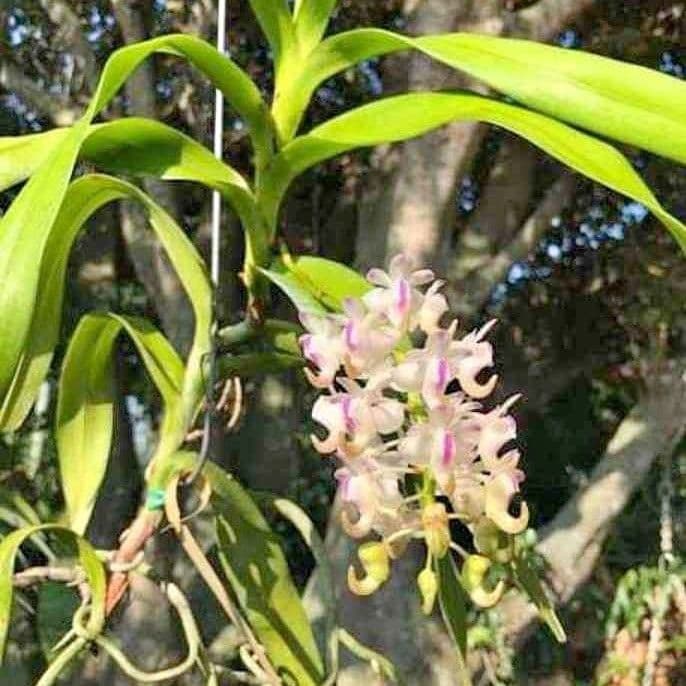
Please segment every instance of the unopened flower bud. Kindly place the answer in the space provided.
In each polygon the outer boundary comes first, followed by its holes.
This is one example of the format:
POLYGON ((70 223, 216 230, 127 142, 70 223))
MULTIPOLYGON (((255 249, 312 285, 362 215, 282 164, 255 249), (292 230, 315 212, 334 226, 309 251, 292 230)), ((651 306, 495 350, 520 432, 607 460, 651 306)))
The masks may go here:
POLYGON ((390 565, 388 553, 384 544, 379 542, 368 542, 361 545, 358 550, 358 557, 365 573, 363 577, 358 577, 353 565, 349 565, 347 579, 350 590, 357 595, 371 595, 390 577, 390 565))
POLYGON ((474 543, 478 552, 496 562, 503 563, 507 563, 512 559, 514 544, 514 540, 512 536, 502 531, 490 520, 486 517, 483 517, 476 522, 473 528, 474 543))
POLYGON ((450 535, 448 514, 445 507, 442 503, 434 502, 423 508, 422 515, 422 524, 427 546, 431 554, 437 558, 442 558, 448 550, 450 542, 450 535))
POLYGON ((470 555, 465 561, 461 573, 462 584, 474 603, 479 606, 486 608, 491 607, 499 601, 504 591, 504 581, 501 579, 494 588, 490 590, 485 587, 486 576, 492 565, 492 561, 481 555, 470 555))
POLYGON ((422 612, 426 615, 430 615, 434 606, 438 590, 438 583, 436 575, 431 569, 427 567, 420 572, 417 578, 417 583, 422 599, 422 612))

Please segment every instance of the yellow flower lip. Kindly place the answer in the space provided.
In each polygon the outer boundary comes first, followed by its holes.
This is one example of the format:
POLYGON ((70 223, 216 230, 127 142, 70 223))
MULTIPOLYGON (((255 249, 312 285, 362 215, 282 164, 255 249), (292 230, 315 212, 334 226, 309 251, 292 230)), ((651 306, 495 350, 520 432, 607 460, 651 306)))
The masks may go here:
POLYGON ((365 574, 359 578, 353 565, 349 565, 347 577, 348 585, 353 594, 364 596, 373 594, 390 576, 390 562, 388 552, 385 545, 381 542, 368 542, 361 545, 358 549, 358 557, 365 574))
POLYGON ((461 579, 464 587, 476 605, 486 608, 494 606, 502 597, 505 587, 504 581, 502 579, 496 584, 495 588, 489 590, 484 585, 487 573, 493 564, 491 560, 481 555, 470 555, 465 561, 461 573, 461 579))

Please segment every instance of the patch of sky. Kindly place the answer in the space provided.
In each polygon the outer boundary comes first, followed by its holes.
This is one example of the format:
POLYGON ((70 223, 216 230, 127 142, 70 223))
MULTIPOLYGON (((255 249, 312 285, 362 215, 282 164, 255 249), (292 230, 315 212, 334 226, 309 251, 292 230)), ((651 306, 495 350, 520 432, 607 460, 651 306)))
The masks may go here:
POLYGON ((572 49, 581 47, 582 40, 580 33, 571 29, 567 29, 559 34, 557 40, 558 45, 564 48, 572 49))
POLYGON ((645 219, 648 214, 648 210, 640 203, 633 201, 624 204, 621 208, 621 218, 624 223, 628 225, 633 225, 641 223, 645 219))
POLYGON ((659 66, 660 71, 679 78, 684 78, 685 74, 685 69, 684 64, 672 53, 666 50, 661 56, 659 66))
POLYGON ((89 27, 85 34, 87 39, 91 43, 96 43, 102 39, 103 35, 114 28, 116 22, 112 14, 108 13, 103 13, 100 8, 94 5, 90 9, 88 17, 88 23, 89 27))
POLYGON ((464 214, 468 214, 474 210, 478 197, 478 188, 476 183, 473 178, 469 176, 465 176, 461 181, 457 196, 457 209, 464 214))
POLYGON ((330 80, 320 87, 316 95, 317 100, 322 104, 329 106, 343 107, 345 104, 345 99, 341 93, 334 80, 330 80))
POLYGON ((370 59, 362 62, 357 66, 358 70, 366 80, 368 88, 371 94, 375 96, 381 95, 383 91, 383 83, 379 71, 379 59, 370 59))
POLYGON ((140 463, 144 464, 150 456, 153 437, 152 424, 148 410, 143 402, 136 395, 127 395, 125 398, 125 405, 131 424, 135 452, 140 463))
POLYGON ((174 92, 171 83, 168 79, 162 79, 157 82, 156 86, 156 90, 159 96, 166 100, 170 100, 174 92))
POLYGON ((15 9, 9 16, 7 22, 7 27, 8 41, 11 47, 17 47, 27 40, 31 34, 31 30, 25 13, 20 9, 15 9))

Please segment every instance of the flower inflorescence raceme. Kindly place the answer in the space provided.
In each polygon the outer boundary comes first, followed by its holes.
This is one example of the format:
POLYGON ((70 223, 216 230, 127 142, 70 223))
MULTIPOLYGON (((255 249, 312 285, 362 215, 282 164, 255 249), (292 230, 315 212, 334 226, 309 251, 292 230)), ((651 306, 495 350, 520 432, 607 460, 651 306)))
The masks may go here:
POLYGON ((473 599, 482 606, 495 603, 502 592, 502 582, 489 591, 484 588, 484 578, 492 562, 508 562, 512 554, 514 536, 528 525, 528 508, 522 501, 516 516, 510 512, 524 474, 518 467, 520 452, 510 446, 516 436, 516 423, 508 413, 518 395, 487 411, 481 403, 493 392, 498 378, 493 372, 493 347, 485 339, 495 321, 458 339, 456 320, 444 329, 439 323, 449 308, 440 290, 442 284, 429 269, 413 270, 409 259, 400 254, 391 261, 389 273, 373 268, 366 277, 374 287, 361 298, 345 300, 342 314, 299 315, 307 331, 300 340, 303 353, 314 369, 305 370, 312 385, 324 392, 313 405, 312 417, 327 430, 324 437, 311 436, 316 451, 336 456, 341 463, 335 474, 343 504, 342 525, 348 534, 359 539, 374 533, 375 539, 362 544, 357 553, 365 574, 361 578, 351 565, 347 578, 352 592, 364 595, 372 593, 388 578, 392 559, 400 555, 410 538, 423 538, 427 547, 427 565, 417 578, 425 612, 430 612, 438 589, 431 562, 460 547, 451 542, 449 520, 458 519, 471 530, 478 555, 467 556, 460 576, 473 599), (422 339, 421 346, 412 346, 415 339, 422 339))

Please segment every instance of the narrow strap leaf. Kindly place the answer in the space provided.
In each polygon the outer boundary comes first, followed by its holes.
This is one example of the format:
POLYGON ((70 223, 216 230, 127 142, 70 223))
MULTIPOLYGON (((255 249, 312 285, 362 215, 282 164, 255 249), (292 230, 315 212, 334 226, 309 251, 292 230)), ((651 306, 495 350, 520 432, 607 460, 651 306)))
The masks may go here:
POLYGON ((289 83, 290 88, 275 105, 273 114, 282 139, 289 140, 294 136, 303 113, 318 85, 335 74, 367 59, 403 50, 417 50, 432 58, 484 81, 496 89, 534 109, 606 137, 629 143, 681 162, 686 162, 686 83, 658 71, 577 50, 570 50, 529 41, 463 33, 413 37, 373 28, 364 28, 334 35, 319 44, 302 65, 296 78, 289 83))
POLYGON ((332 12, 338 0, 296 0, 294 11, 294 21, 296 34, 302 55, 308 55, 317 45, 324 34, 332 12))
POLYGON ((408 94, 386 98, 350 111, 319 126, 285 146, 273 161, 263 181, 260 196, 271 226, 275 226, 278 207, 288 185, 298 174, 321 161, 355 148, 404 140, 418 136, 445 124, 457 121, 483 121, 495 124, 526 139, 563 163, 585 176, 643 204, 667 227, 682 248, 686 250, 686 227, 665 210, 625 157, 611 145, 544 115, 512 105, 468 93, 429 92, 408 94))
POLYGON ((160 434, 160 444, 170 443, 176 446, 184 439, 185 427, 179 411, 183 378, 183 364, 171 346, 161 334, 143 319, 108 314, 83 317, 73 335, 65 357, 59 383, 56 424, 57 443, 61 480, 71 528, 79 534, 85 532, 101 484, 105 475, 113 434, 114 410, 113 364, 112 355, 115 339, 124 329, 134 342, 149 373, 162 397, 165 408, 160 434))
MULTIPOLYGON (((17 366, 11 386, 0 411, 0 427, 11 431, 19 427, 29 411, 40 386, 49 368, 59 334, 67 265, 72 246, 81 228, 92 214, 109 202, 121 199, 130 199, 142 204, 147 213, 150 224, 160 240, 177 272, 193 307, 196 320, 195 338, 188 365, 189 372, 182 383, 187 415, 191 414, 199 402, 201 391, 201 360, 209 346, 211 292, 204 264, 190 240, 165 211, 137 187, 118 179, 102 175, 88 175, 78 179, 70 185, 48 240, 36 295, 36 304, 25 348, 17 366)), ((177 374, 180 362, 174 362, 177 374)))

